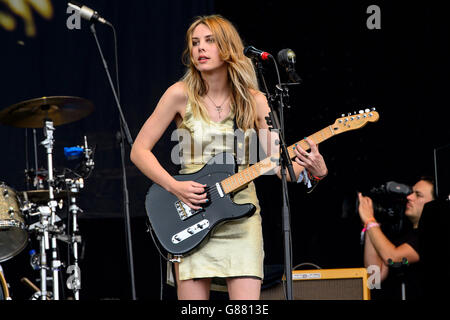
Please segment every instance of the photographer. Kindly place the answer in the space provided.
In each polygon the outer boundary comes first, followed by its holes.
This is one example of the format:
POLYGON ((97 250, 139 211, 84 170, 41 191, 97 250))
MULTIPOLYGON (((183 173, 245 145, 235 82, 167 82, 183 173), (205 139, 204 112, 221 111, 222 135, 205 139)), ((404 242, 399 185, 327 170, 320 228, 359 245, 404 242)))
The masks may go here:
POLYGON ((408 270, 405 274, 404 280, 406 284, 407 292, 407 299, 414 299, 419 297, 421 293, 419 281, 418 269, 416 263, 420 261, 418 242, 418 225, 425 203, 432 201, 435 197, 433 180, 429 178, 423 177, 412 187, 412 193, 407 196, 407 201, 405 211, 405 215, 410 221, 412 225, 412 229, 401 238, 390 240, 383 232, 379 224, 375 219, 372 199, 364 196, 358 192, 359 202, 358 211, 364 227, 363 231, 365 239, 364 252, 364 263, 366 268, 372 265, 379 266, 384 296, 379 298, 387 298, 391 290, 394 295, 391 298, 397 299, 401 291, 398 281, 395 277, 389 275, 389 264, 393 262, 400 262, 406 258, 408 263, 408 270))

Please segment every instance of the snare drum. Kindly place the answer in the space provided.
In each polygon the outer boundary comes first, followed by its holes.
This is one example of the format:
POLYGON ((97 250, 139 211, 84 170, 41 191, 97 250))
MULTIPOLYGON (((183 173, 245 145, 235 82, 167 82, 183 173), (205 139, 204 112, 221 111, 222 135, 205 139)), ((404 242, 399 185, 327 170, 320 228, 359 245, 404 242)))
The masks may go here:
POLYGON ((5 261, 17 255, 26 247, 28 239, 28 233, 26 229, 26 225, 24 219, 20 206, 21 202, 15 190, 8 186, 4 182, 0 182, 0 262, 5 261))

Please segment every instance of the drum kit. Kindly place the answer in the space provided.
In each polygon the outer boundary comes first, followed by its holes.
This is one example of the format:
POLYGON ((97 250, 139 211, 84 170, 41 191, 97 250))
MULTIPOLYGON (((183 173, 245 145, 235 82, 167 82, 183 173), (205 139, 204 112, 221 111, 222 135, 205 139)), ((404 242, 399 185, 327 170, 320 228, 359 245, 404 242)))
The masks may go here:
MULTIPOLYGON (((26 278, 21 280, 35 291, 31 298, 33 300, 59 300, 61 284, 59 282, 61 269, 66 268, 66 273, 72 275, 67 279, 66 286, 73 291, 74 300, 79 300, 81 285, 81 273, 79 265, 79 246, 81 242, 78 225, 78 216, 82 211, 77 205, 77 198, 84 186, 84 181, 90 174, 94 167, 93 155, 94 150, 89 147, 85 136, 83 145, 64 149, 66 159, 77 162, 77 167, 73 169, 65 168, 62 174, 57 174, 53 164, 54 133, 55 127, 77 121, 87 116, 93 111, 94 107, 90 101, 79 97, 56 96, 54 97, 45 97, 29 100, 10 106, 0 111, 0 124, 21 128, 32 128, 34 136, 35 169, 26 168, 25 173, 28 187, 29 181, 33 181, 33 188, 19 192, 0 180, 0 263, 15 257, 34 239, 39 243, 39 251, 30 250, 30 260, 32 268, 40 271, 39 288, 26 278), (36 131, 42 127, 45 139, 39 143, 46 151, 47 169, 38 169, 36 131), (58 248, 58 240, 67 243, 70 251, 68 259, 72 260, 70 265, 61 261, 58 248), (67 208, 67 220, 63 220, 57 215, 66 203, 67 208)), ((11 299, 3 271, 0 265, 0 299, 11 299)))

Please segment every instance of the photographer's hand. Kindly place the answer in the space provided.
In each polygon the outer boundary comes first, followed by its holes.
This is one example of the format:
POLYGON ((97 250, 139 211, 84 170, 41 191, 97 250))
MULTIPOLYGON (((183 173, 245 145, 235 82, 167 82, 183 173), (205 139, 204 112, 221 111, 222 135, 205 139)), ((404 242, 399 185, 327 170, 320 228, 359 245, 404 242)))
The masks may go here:
POLYGON ((374 212, 372 199, 369 197, 363 196, 359 191, 358 196, 359 200, 359 204, 358 211, 363 224, 365 225, 370 221, 375 221, 374 216, 374 212))

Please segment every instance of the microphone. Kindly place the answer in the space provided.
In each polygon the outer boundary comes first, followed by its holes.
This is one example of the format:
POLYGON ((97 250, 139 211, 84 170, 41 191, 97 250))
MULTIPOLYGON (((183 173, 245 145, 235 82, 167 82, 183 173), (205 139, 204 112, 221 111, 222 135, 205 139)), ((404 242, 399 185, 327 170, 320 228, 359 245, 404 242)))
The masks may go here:
POLYGON ((286 71, 291 82, 296 83, 300 83, 303 81, 302 80, 295 70, 296 56, 293 50, 292 50, 288 48, 287 49, 283 49, 278 53, 277 57, 278 63, 284 67, 285 67, 286 71))
POLYGON ((264 60, 268 60, 268 59, 273 56, 267 52, 254 48, 256 47, 250 46, 248 46, 244 48, 244 55, 250 58, 256 58, 264 60))
POLYGON ((89 21, 99 22, 103 24, 111 25, 112 24, 98 14, 98 12, 84 5, 83 5, 76 1, 70 0, 70 2, 68 2, 68 6, 78 11, 79 12, 81 17, 86 20, 89 21))

